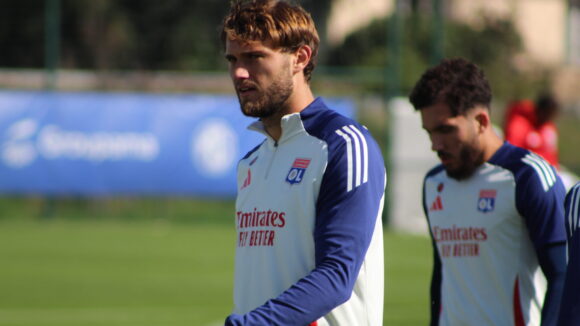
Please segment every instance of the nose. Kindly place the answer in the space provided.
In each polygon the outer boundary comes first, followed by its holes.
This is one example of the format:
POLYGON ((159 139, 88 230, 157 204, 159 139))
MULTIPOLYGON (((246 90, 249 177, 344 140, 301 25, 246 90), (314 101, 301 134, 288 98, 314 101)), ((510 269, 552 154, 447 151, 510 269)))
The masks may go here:
POLYGON ((234 66, 232 69, 232 75, 233 79, 248 79, 249 77, 249 70, 241 66, 234 66))
POLYGON ((441 137, 439 137, 431 135, 430 137, 431 143, 431 149, 436 152, 444 149, 443 141, 442 141, 441 137))

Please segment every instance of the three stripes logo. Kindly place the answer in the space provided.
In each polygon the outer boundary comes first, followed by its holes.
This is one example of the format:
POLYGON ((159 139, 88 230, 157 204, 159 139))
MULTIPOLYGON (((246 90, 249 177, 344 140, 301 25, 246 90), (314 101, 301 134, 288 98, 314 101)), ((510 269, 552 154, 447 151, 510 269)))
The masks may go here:
POLYGON ((443 207, 441 198, 439 193, 441 193, 442 192, 444 188, 444 185, 445 184, 441 183, 437 186, 437 192, 438 192, 437 196, 431 205, 431 206, 429 209, 429 211, 439 211, 443 210, 443 207))
MULTIPOLYGON (((251 175, 251 170, 249 167, 247 174, 247 175, 240 190, 245 188, 249 186, 251 183, 252 176, 251 175)), ((257 155, 249 164, 251 166, 257 161, 258 157, 257 155)))
POLYGON ((247 187, 251 184, 251 169, 248 169, 247 175, 245 179, 241 188, 242 189, 246 188, 247 187))
POLYGON ((443 207, 441 198, 438 194, 435 200, 434 200, 429 209, 429 211, 439 211, 443 210, 443 207))
POLYGON ((522 160, 522 161, 533 168, 537 174, 541 182, 544 191, 548 191, 556 182, 556 177, 555 173, 553 169, 546 161, 536 154, 528 153, 522 160))
POLYGON ((362 133, 353 125, 348 125, 336 130, 335 133, 342 137, 346 143, 347 147, 347 192, 348 192, 368 181, 368 148, 366 140, 362 133))

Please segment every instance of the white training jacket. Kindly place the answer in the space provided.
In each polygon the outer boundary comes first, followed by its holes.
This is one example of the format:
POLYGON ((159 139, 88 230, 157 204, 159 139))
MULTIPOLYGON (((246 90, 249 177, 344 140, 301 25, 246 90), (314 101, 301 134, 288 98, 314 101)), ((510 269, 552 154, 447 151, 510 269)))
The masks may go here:
POLYGON ((301 112, 284 116, 281 121, 283 133, 278 142, 269 137, 258 120, 249 128, 265 134, 266 140, 246 155, 238 164, 238 196, 236 202, 236 217, 237 242, 235 268, 234 312, 226 321, 226 325, 312 325, 377 326, 382 324, 384 271, 383 262, 382 214, 386 176, 383 160, 380 149, 367 130, 358 123, 327 108, 322 99, 318 98, 301 112))

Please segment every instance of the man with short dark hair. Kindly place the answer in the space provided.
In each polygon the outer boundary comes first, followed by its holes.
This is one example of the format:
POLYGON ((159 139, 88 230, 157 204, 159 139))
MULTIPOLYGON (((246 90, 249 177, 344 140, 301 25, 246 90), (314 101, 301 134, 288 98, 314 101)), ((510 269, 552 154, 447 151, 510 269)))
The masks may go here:
POLYGON ((440 164, 427 173, 424 182, 423 205, 427 217, 434 248, 434 266, 431 287, 431 325, 541 325, 556 325, 565 272, 565 236, 563 212, 564 187, 554 168, 539 156, 502 140, 493 130, 490 117, 491 89, 483 71, 474 64, 463 59, 447 59, 425 72, 412 91, 410 101, 420 113, 423 127, 429 135, 433 149, 441 160, 440 164), (543 274, 547 280, 547 292, 543 288, 543 274))
POLYGON ((243 114, 260 118, 249 127, 267 138, 240 161, 238 167, 238 195, 236 201, 236 220, 237 240, 234 289, 234 313, 227 318, 226 325, 382 325, 383 293, 383 252, 381 216, 386 178, 384 165, 379 147, 365 128, 356 122, 329 109, 322 99, 313 97, 309 84, 319 43, 317 32, 310 15, 299 6, 276 0, 256 0, 252 1, 235 1, 223 24, 222 37, 230 72, 243 114))

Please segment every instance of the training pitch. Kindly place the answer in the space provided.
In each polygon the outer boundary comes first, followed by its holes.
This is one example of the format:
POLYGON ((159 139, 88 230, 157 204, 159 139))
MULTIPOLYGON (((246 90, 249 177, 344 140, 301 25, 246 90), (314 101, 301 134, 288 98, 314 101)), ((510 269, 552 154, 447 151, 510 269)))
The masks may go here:
MULTIPOLYGON (((0 219, 0 325, 20 326, 77 325, 103 326, 120 325, 134 326, 185 325, 207 326, 222 325, 232 306, 233 262, 235 239, 233 224, 183 223, 149 220, 135 220, 131 221, 51 218, 47 220, 0 219)), ((384 325, 426 325, 428 318, 428 289, 432 258, 428 237, 407 235, 385 232, 386 289, 384 325)))

